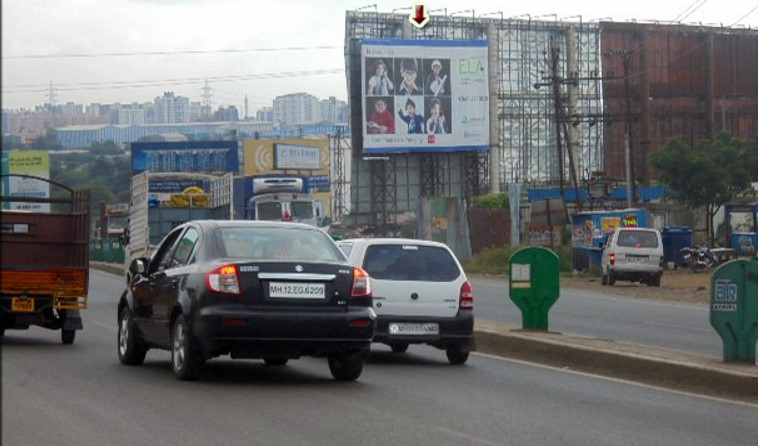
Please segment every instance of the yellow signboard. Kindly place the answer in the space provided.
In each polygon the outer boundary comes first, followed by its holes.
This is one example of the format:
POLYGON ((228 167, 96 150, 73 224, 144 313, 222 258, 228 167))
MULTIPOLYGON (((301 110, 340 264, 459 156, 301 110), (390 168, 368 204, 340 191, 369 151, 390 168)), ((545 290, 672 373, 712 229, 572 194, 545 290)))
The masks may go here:
POLYGON ((245 140, 243 144, 243 174, 247 176, 283 173, 305 175, 329 175, 329 146, 327 137, 318 139, 278 139, 256 140, 245 140), (291 167, 277 168, 277 164, 283 166, 306 166, 306 168, 291 167), (318 149, 318 160, 313 156, 318 149), (282 161, 283 156, 287 156, 287 163, 282 161), (295 150, 302 147, 302 151, 295 150), (303 159, 297 159, 300 155, 303 159))

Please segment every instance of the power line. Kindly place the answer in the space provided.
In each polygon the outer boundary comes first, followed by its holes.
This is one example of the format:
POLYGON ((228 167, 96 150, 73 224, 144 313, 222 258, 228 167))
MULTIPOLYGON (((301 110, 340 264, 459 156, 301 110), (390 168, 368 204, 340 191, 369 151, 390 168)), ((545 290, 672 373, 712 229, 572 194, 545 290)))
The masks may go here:
MULTIPOLYGON (((334 68, 332 69, 324 69, 301 71, 260 73, 240 75, 170 79, 158 80, 132 81, 90 82, 56 84, 56 90, 61 91, 96 90, 130 88, 158 87, 168 85, 182 85, 202 82, 206 80, 217 82, 228 82, 260 79, 293 78, 344 73, 344 68, 334 68)), ((33 92, 43 90, 48 87, 35 84, 9 86, 2 90, 2 94, 33 92)))
POLYGON ((749 11, 741 17, 736 21, 729 26, 733 26, 740 22, 746 18, 758 9, 758 5, 757 5, 754 7, 749 11))
POLYGON ((341 45, 322 45, 320 46, 290 47, 270 48, 232 49, 202 50, 155 51, 149 52, 130 52, 108 53, 99 53, 59 54, 24 55, 14 56, 3 56, 2 60, 37 59, 76 58, 120 57, 126 57, 152 55, 187 55, 204 54, 227 53, 266 52, 289 51, 300 51, 319 50, 343 48, 341 45))

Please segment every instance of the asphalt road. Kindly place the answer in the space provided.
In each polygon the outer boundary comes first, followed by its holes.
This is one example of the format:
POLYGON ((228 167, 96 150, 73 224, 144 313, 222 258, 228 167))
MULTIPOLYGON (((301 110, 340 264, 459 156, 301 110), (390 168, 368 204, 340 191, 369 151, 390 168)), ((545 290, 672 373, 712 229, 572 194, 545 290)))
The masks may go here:
POLYGON ((73 346, 60 345, 59 333, 36 328, 25 331, 7 331, 2 346, 2 445, 179 445, 432 445, 671 445, 749 445, 758 437, 758 407, 673 392, 475 354, 464 367, 448 366, 444 353, 430 347, 412 346, 407 354, 397 355, 378 345, 358 383, 333 382, 325 360, 308 358, 290 362, 286 367, 268 367, 257 361, 234 361, 219 358, 208 363, 200 382, 178 382, 171 373, 168 352, 150 351, 143 367, 120 366, 116 354, 116 303, 122 279, 94 270, 91 275, 90 307, 84 314, 84 329, 73 346))
MULTIPOLYGON (((709 323, 708 306, 701 305, 661 302, 603 295, 589 291, 564 289, 549 313, 549 329, 553 331, 662 347, 722 358, 722 341, 709 323)), ((521 312, 508 296, 508 282, 504 279, 473 279, 477 318, 519 326, 523 325, 521 312)))

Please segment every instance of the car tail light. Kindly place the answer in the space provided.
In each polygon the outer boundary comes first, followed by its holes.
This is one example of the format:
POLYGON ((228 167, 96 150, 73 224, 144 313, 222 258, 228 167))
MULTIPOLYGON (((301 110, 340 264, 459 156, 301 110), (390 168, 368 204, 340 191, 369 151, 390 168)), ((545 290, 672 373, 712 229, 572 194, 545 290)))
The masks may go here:
POLYGON ((369 276, 366 271, 359 267, 354 267, 353 279, 353 283, 351 291, 351 298, 356 298, 367 297, 371 295, 371 291, 370 280, 369 276))
POLYGON ((462 285, 460 291, 459 308, 463 310, 473 310, 474 306, 474 301, 473 288, 470 282, 466 281, 462 285))
POLYGON ((235 265, 224 265, 206 274, 206 285, 210 290, 223 293, 236 294, 240 294, 240 289, 237 274, 237 269, 235 265))
POLYGON ((616 257, 615 253, 611 253, 609 257, 609 261, 611 265, 615 265, 616 257))

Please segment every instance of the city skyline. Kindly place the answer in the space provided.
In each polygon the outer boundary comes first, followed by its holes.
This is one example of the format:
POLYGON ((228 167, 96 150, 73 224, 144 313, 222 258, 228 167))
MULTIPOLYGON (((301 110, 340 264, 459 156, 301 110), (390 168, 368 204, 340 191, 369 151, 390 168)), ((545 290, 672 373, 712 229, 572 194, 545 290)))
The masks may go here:
MULTIPOLYGON (((33 108, 49 101, 49 88, 52 81, 56 103, 147 103, 166 91, 201 101, 205 79, 211 84, 213 108, 233 105, 243 114, 246 95, 250 114, 271 104, 275 97, 294 91, 304 91, 321 98, 347 99, 344 65, 344 11, 357 9, 387 13, 408 14, 414 2, 406 1, 366 8, 363 2, 336 0, 315 4, 299 0, 273 5, 269 2, 231 0, 209 1, 107 0, 107 8, 99 0, 41 0, 31 3, 18 0, 2 2, 3 31, 2 48, 2 102, 5 109, 33 108)), ((724 5, 712 0, 678 0, 665 3, 641 0, 632 4, 608 4, 604 2, 580 0, 569 5, 550 1, 539 1, 524 5, 508 5, 505 12, 500 1, 471 0, 464 2, 425 2, 432 16, 446 14, 489 16, 520 17, 538 20, 581 20, 588 21, 601 19, 696 23, 713 26, 741 26, 758 27, 758 13, 753 0, 736 0, 724 5)))

